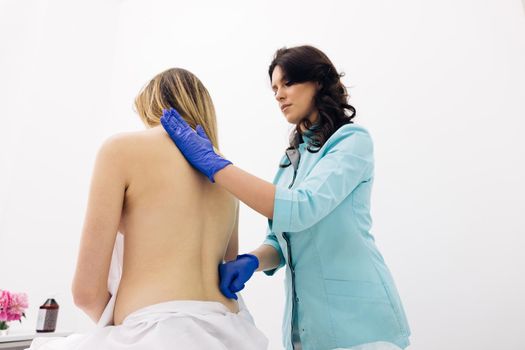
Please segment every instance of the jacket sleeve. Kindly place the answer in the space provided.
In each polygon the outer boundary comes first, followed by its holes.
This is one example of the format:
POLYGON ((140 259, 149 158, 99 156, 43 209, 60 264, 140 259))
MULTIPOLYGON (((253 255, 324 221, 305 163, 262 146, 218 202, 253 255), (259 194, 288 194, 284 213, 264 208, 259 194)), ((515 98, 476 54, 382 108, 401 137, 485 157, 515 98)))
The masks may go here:
POLYGON ((272 246, 278 252, 280 259, 279 267, 278 265, 275 269, 263 271, 266 275, 271 276, 278 270, 285 265, 285 260, 284 255, 279 244, 275 235, 270 229, 268 229, 266 238, 263 244, 272 246))
POLYGON ((297 187, 290 189, 280 186, 276 187, 273 218, 270 222, 270 231, 275 232, 297 232, 302 231, 316 224, 333 210, 361 183, 370 179, 373 174, 373 148, 372 141, 367 131, 360 127, 350 125, 343 127, 335 133, 327 143, 327 148, 324 155, 306 177, 297 187))

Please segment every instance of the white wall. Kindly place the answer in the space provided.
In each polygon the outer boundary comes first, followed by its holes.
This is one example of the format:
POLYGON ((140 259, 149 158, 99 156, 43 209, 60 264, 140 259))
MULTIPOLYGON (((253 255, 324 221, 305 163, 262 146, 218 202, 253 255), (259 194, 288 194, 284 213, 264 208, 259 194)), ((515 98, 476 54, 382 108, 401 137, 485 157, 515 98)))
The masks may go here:
MULTIPOLYGON (((370 1, 334 1, 186 2, 134 1, 0 0, 0 257, 0 289, 29 292, 31 306, 26 320, 16 328, 34 328, 38 306, 51 293, 56 292, 61 308, 58 327, 76 330, 89 329, 89 320, 74 308, 69 292, 94 156, 102 140, 114 133, 143 128, 131 107, 134 96, 153 74, 170 67, 184 67, 198 75, 209 89, 217 107, 222 150, 236 165, 270 181, 286 143, 289 128, 277 108, 268 84, 267 67, 276 48, 310 43, 324 50, 345 76, 359 117, 355 120, 369 129, 375 139, 376 179, 373 199, 374 235, 396 279, 413 332, 411 349, 525 349, 525 264, 524 251, 525 167, 525 17, 521 0, 370 1)), ((283 301, 282 272, 272 279, 259 274, 249 282, 244 295, 259 327, 270 337, 271 349, 279 349, 283 301)), ((264 237, 266 220, 246 207, 241 208, 241 252, 256 247, 264 237)))

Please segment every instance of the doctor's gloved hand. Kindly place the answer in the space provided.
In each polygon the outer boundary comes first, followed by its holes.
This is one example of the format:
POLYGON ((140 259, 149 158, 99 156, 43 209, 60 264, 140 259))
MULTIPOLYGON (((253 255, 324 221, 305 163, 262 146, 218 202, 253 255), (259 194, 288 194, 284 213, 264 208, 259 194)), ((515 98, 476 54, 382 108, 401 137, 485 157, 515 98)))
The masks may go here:
POLYGON ((202 127, 197 125, 195 132, 180 115, 174 108, 165 110, 160 120, 162 125, 173 141, 190 164, 202 173, 208 177, 211 182, 215 182, 214 177, 215 173, 232 163, 215 153, 213 146, 202 127))
POLYGON ((220 288, 221 292, 228 298, 237 300, 236 293, 243 289, 246 283, 257 269, 259 266, 259 260, 255 255, 247 254, 237 256, 236 260, 220 264, 219 266, 220 288))

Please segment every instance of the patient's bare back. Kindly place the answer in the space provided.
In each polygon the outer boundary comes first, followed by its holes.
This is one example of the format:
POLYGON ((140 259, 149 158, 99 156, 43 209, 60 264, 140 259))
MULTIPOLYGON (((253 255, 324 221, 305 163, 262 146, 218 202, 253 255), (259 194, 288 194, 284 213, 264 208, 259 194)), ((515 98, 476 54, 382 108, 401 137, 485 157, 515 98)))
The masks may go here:
POLYGON ((121 163, 126 166, 127 186, 119 231, 124 234, 124 254, 123 275, 117 295, 114 317, 115 324, 120 324, 127 315, 144 306, 171 300, 204 300, 221 302, 233 312, 238 312, 237 302, 223 297, 218 287, 218 265, 223 260, 232 232, 236 231, 237 200, 229 193, 212 183, 188 164, 161 126, 141 132, 126 134, 126 153, 121 163))

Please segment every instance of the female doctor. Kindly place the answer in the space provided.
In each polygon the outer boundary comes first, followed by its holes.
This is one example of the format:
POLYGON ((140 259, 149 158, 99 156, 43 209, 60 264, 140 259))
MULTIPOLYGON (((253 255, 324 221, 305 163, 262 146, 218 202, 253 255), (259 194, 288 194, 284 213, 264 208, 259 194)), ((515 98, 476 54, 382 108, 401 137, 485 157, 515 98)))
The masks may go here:
POLYGON ((296 126, 290 138, 290 144, 281 161, 273 183, 267 182, 236 167, 232 163, 216 153, 202 128, 198 125, 195 133, 174 110, 165 111, 161 121, 169 135, 190 163, 212 181, 222 186, 246 204, 270 220, 266 240, 259 248, 219 267, 221 292, 232 299, 256 270, 272 276, 278 268, 286 265, 286 303, 283 324, 283 344, 286 349, 322 350, 327 349, 397 349, 408 347, 410 331, 400 299, 391 275, 371 236, 370 198, 374 175, 373 146, 368 131, 352 122, 356 110, 348 103, 348 96, 339 74, 327 56, 319 50, 310 46, 279 49, 269 67, 269 75, 277 103, 288 122, 296 126))

